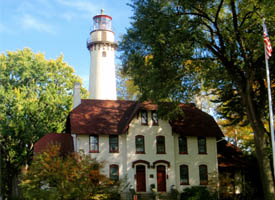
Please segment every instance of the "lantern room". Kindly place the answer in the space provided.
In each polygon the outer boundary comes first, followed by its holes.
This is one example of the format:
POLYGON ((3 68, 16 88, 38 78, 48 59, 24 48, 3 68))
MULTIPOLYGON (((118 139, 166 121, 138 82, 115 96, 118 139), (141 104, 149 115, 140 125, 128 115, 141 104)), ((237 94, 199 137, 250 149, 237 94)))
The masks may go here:
POLYGON ((104 11, 102 8, 100 16, 99 14, 93 17, 93 31, 98 30, 107 30, 111 31, 112 29, 111 25, 112 17, 107 15, 104 15, 104 11))

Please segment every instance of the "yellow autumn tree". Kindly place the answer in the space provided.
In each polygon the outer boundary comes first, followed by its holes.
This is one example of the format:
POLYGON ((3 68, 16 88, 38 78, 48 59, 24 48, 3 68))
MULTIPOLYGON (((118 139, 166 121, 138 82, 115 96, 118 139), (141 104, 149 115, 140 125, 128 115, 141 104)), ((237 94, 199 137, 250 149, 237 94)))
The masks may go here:
POLYGON ((86 155, 77 153, 69 154, 64 156, 59 153, 60 145, 49 145, 47 150, 35 156, 31 165, 28 170, 23 170, 20 187, 24 198, 27 199, 37 199, 41 200, 46 199, 62 200, 66 199, 97 200, 119 199, 118 189, 119 191, 119 182, 115 182, 99 172, 103 166, 103 163, 100 163, 86 155))

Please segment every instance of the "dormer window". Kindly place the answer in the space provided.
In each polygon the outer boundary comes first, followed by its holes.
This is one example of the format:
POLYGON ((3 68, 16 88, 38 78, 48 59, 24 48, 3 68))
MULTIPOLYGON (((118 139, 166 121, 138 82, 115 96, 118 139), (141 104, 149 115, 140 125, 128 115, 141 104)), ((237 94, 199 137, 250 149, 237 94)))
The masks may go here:
POLYGON ((141 113, 141 124, 144 125, 148 125, 148 114, 146 110, 142 110, 141 113))
POLYGON ((151 114, 153 125, 158 125, 158 119, 157 112, 155 110, 151 112, 151 114))

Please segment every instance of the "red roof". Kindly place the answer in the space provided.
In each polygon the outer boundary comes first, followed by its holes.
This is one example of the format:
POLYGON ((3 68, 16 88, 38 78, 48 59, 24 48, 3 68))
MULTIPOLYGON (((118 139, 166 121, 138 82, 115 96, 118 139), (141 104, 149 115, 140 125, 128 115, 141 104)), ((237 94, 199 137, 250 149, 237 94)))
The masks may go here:
POLYGON ((113 100, 91 100, 85 99, 80 101, 82 103, 69 113, 69 121, 70 119, 69 128, 71 133, 78 134, 103 134, 112 135, 116 134, 123 133, 127 130, 127 126, 130 122, 132 118, 138 107, 138 103, 135 101, 113 100))
POLYGON ((188 136, 196 136, 217 137, 224 137, 224 136, 221 130, 212 116, 204 112, 197 108, 196 108, 194 104, 180 104, 181 109, 182 108, 184 115, 180 119, 176 120, 175 120, 170 123, 172 127, 172 131, 176 133, 181 134, 188 136))
MULTIPOLYGON (((101 100, 83 99, 81 104, 71 111, 68 118, 67 125, 68 132, 76 134, 94 134, 96 135, 101 134, 112 135, 125 133, 127 130, 130 122, 140 109, 157 110, 157 105, 147 102, 140 103, 136 101, 114 100, 101 100)), ((223 135, 213 117, 201 111, 192 104, 182 104, 180 105, 184 112, 184 117, 180 120, 174 121, 170 123, 174 132, 188 136, 200 136, 223 137, 223 135)))
POLYGON ((223 140, 223 141, 218 142, 217 146, 218 158, 218 164, 219 168, 243 168, 249 166, 249 164, 248 157, 236 146, 227 141, 223 140))
POLYGON ((48 145, 52 144, 56 144, 61 145, 60 149, 60 153, 63 154, 63 155, 74 151, 73 143, 73 139, 71 135, 69 134, 62 134, 52 133, 48 133, 35 143, 34 148, 34 153, 39 153, 45 151, 46 148, 48 148, 48 145))

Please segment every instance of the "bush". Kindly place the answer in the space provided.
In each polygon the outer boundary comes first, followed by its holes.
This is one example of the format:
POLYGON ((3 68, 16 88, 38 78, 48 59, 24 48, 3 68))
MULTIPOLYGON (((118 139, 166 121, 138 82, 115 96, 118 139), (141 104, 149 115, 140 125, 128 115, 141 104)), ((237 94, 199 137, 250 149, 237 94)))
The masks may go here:
POLYGON ((27 199, 33 199, 46 200, 50 199, 59 200, 69 200, 73 199, 90 200, 106 200, 113 199, 111 200, 119 199, 119 183, 111 180, 99 172, 102 167, 102 163, 100 163, 86 155, 75 153, 65 156, 60 155, 60 146, 56 145, 52 145, 44 152, 35 156, 33 161, 29 169, 23 173, 20 184, 24 198, 27 199))
POLYGON ((181 199, 184 200, 215 200, 217 199, 215 194, 211 194, 206 187, 202 186, 193 186, 195 187, 186 188, 181 195, 181 199))

